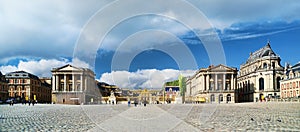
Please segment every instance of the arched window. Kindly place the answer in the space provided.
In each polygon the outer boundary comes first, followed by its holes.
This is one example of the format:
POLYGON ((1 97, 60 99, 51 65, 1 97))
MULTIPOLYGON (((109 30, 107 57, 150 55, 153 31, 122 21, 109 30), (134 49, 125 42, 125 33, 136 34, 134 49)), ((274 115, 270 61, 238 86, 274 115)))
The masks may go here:
POLYGON ((259 90, 264 90, 264 80, 265 79, 261 78, 259 80, 259 90))
POLYGON ((229 93, 227 96, 227 102, 231 102, 231 95, 229 93))
POLYGON ((211 102, 215 102, 215 97, 213 93, 211 96, 211 102))
POLYGON ((248 80, 248 85, 247 83, 248 87, 247 85, 248 88, 248 90, 249 92, 251 88, 250 87, 250 80, 248 80))
POLYGON ((223 102, 223 95, 221 93, 219 96, 219 102, 223 102))
POLYGON ((293 89, 297 88, 296 87, 296 82, 293 82, 293 89))

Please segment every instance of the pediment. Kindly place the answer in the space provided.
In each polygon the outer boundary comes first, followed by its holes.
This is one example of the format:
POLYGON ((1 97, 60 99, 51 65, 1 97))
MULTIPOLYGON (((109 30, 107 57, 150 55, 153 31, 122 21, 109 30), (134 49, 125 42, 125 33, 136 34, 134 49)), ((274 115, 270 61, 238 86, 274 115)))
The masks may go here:
POLYGON ((75 67, 69 64, 55 69, 52 71, 82 71, 82 69, 75 67))
POLYGON ((223 65, 219 65, 214 67, 213 67, 209 70, 212 71, 233 71, 236 69, 223 65))

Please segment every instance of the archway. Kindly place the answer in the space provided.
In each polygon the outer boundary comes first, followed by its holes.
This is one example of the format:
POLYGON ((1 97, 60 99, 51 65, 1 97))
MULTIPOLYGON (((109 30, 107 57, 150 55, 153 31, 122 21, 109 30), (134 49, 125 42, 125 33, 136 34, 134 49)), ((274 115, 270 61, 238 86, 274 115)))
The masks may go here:
POLYGON ((222 102, 223 102, 223 95, 221 93, 219 96, 219 103, 222 102))
POLYGON ((231 102, 231 95, 229 93, 227 96, 227 103, 230 102, 231 102))
POLYGON ((215 102, 215 97, 213 93, 211 96, 211 102, 215 102))

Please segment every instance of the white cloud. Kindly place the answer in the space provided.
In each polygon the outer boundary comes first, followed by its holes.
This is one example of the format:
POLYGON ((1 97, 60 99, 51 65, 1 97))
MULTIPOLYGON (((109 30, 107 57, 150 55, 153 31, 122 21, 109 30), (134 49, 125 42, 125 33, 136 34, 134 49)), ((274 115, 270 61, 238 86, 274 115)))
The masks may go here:
POLYGON ((142 70, 139 70, 135 72, 121 71, 114 71, 110 73, 103 73, 99 80, 107 83, 116 85, 121 88, 156 88, 154 89, 162 88, 164 83, 170 81, 177 80, 179 75, 181 74, 184 76, 189 76, 194 74, 196 72, 193 70, 186 70, 180 71, 182 70, 166 69, 162 70, 152 69, 146 69, 142 70))
POLYGON ((78 36, 85 22, 97 11, 111 1, 105 0, 98 1, 96 0, 89 0, 82 2, 79 1, 75 2, 67 0, 61 1, 60 0, 46 1, 32 0, 25 2, 13 0, 0 0, 0 18, 1 22, 0 27, 0 58, 5 58, 8 56, 14 57, 21 56, 32 56, 46 58, 56 58, 59 56, 71 56, 78 36), (41 52, 46 51, 48 52, 41 52))
POLYGON ((11 72, 17 71, 21 71, 22 70, 33 74, 40 77, 51 77, 51 71, 53 68, 57 68, 63 66, 67 64, 69 64, 73 65, 77 67, 87 68, 91 68, 90 67, 87 63, 76 58, 75 58, 71 60, 73 61, 71 62, 70 62, 66 59, 57 60, 55 59, 49 59, 33 60, 25 61, 21 60, 17 66, 10 65, 4 66, 0 66, 0 71, 4 74, 11 72))
POLYGON ((0 71, 4 74, 11 72, 18 71, 22 70, 33 74, 42 77, 50 77, 51 75, 51 69, 53 68, 62 66, 67 64, 69 62, 63 61, 61 61, 53 59, 48 60, 42 59, 38 61, 20 61, 18 65, 16 66, 9 65, 7 66, 2 66, 0 67, 0 71))

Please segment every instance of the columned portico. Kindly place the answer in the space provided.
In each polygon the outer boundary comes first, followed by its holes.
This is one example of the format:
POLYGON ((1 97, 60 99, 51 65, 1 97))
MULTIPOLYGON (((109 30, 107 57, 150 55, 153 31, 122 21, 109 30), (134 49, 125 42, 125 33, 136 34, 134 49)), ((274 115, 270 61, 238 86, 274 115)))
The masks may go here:
POLYGON ((229 103, 234 103, 235 101, 235 90, 234 92, 236 80, 235 78, 237 74, 237 69, 235 68, 228 67, 223 65, 219 65, 217 66, 211 66, 208 68, 204 68, 199 70, 196 74, 191 77, 187 79, 187 82, 197 82, 194 80, 196 80, 200 83, 190 83, 189 86, 191 91, 188 93, 186 93, 185 97, 192 97, 197 102, 203 102, 203 98, 207 102, 229 103), (197 93, 196 95, 190 93, 197 93), (205 76, 201 78, 199 76, 205 76), (199 100, 196 99, 201 99, 201 101, 199 100))
POLYGON ((58 68, 54 68, 52 71, 52 85, 53 83, 52 90, 53 88, 52 94, 55 99, 53 102, 57 103, 76 104, 89 103, 85 101, 89 101, 93 100, 92 103, 96 103, 99 101, 95 101, 100 98, 100 92, 96 85, 95 79, 94 78, 95 74, 90 70, 86 68, 79 68, 69 65, 68 65, 58 68))

